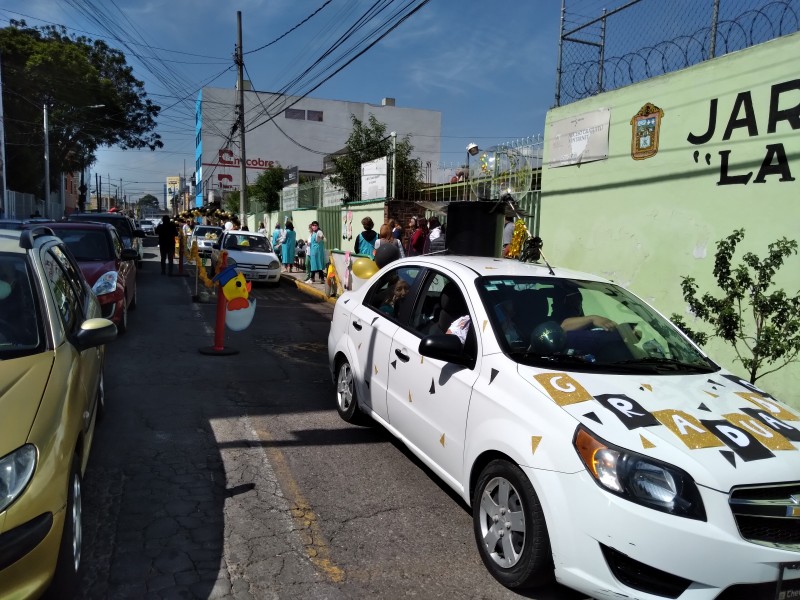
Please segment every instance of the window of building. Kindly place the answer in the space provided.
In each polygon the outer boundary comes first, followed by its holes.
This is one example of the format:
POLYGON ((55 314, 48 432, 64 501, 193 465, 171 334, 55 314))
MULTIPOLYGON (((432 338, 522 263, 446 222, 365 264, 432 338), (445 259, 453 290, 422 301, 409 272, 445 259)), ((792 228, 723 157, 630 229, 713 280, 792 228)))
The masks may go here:
POLYGON ((293 109, 285 109, 285 118, 290 119, 301 120, 305 120, 306 116, 305 110, 293 109))
POLYGON ((310 121, 323 122, 323 112, 321 111, 308 110, 306 119, 310 121))

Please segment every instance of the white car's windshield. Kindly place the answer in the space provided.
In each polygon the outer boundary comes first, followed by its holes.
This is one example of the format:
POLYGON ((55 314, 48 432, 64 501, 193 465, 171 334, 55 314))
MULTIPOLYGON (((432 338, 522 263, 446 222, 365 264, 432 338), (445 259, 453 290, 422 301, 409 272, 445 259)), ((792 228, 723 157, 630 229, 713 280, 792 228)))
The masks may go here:
POLYGON ((244 234, 230 234, 225 237, 224 246, 225 250, 238 250, 245 251, 266 253, 272 251, 269 242, 265 236, 244 234))
POLYGON ((560 364, 594 369, 611 367, 617 371, 643 371, 664 373, 709 372, 717 370, 717 366, 705 357, 665 319, 624 289, 609 283, 562 279, 502 276, 481 278, 476 283, 500 343, 508 354, 520 362, 535 364, 560 364))

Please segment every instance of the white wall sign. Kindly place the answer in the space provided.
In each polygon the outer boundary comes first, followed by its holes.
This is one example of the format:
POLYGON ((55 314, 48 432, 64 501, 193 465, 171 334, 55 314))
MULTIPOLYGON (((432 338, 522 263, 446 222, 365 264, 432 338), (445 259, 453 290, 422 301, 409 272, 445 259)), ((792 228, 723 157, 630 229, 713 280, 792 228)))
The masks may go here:
POLYGON ((361 168, 361 183, 362 187, 361 200, 369 200, 387 197, 387 158, 385 156, 366 163, 362 163, 361 168))
POLYGON ((548 167, 559 167, 608 159, 610 109, 603 108, 558 121, 554 121, 550 126, 548 143, 549 147, 549 156, 548 167))

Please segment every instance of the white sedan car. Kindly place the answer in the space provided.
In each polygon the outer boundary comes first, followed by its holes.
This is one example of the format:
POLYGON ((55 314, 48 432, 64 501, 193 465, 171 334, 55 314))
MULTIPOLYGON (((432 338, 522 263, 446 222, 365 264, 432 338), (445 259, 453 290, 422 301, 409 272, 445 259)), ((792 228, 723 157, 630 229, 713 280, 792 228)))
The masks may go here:
POLYGON ((598 599, 800 598, 800 413, 718 366, 653 308, 620 286, 591 275, 510 260, 474 257, 430 256, 402 259, 387 265, 356 292, 347 292, 337 301, 328 340, 330 368, 336 384, 338 413, 349 423, 373 418, 398 438, 471 506, 477 547, 487 568, 504 586, 521 589, 557 581, 598 599))
POLYGON ((277 285, 280 281, 281 265, 277 255, 273 252, 269 238, 264 234, 255 232, 234 230, 223 233, 219 242, 214 244, 213 259, 215 264, 219 257, 219 253, 223 250, 227 253, 227 263, 235 265, 238 271, 242 273, 247 281, 260 282, 266 282, 277 285))

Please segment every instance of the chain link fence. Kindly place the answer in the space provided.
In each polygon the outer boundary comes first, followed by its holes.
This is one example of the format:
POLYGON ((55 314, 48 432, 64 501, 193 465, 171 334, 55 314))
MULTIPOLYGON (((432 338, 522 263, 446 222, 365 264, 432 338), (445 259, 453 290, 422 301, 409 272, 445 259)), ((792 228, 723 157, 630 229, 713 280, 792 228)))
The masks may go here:
POLYGON ((800 0, 632 0, 595 16, 570 11, 570 7, 580 8, 579 1, 563 0, 558 60, 555 106, 562 105, 680 69, 800 30, 800 0))

